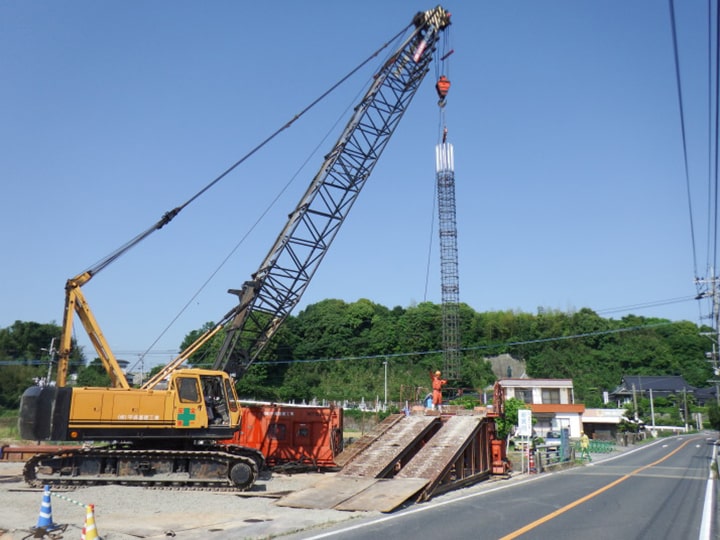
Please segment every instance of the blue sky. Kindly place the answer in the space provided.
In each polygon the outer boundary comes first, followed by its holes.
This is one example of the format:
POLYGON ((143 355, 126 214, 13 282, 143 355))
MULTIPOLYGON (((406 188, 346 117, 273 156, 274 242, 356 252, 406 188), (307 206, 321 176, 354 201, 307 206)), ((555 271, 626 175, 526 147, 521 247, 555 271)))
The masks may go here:
MULTIPOLYGON (((514 310, 536 314, 538 307, 567 311, 588 307, 605 316, 619 318, 629 313, 697 322, 709 308, 693 300, 695 275, 708 276, 707 147, 707 22, 705 2, 678 2, 677 13, 696 249, 693 255, 668 2, 611 0, 519 1, 511 2, 450 2, 443 5, 453 14, 449 76, 453 84, 445 113, 455 153, 460 299, 477 311, 514 310)), ((65 282, 150 226, 166 211, 182 203, 292 117, 409 23, 414 13, 436 3, 369 1, 362 4, 332 1, 198 2, 160 0, 152 2, 0 2, 0 172, 3 188, 0 211, 4 258, 0 268, 0 328, 16 320, 61 323, 65 282)), ((373 68, 362 72, 151 237, 93 279, 83 290, 110 344, 120 358, 133 360, 152 346, 151 363, 168 360, 187 332, 224 315, 236 302, 225 290, 240 287, 261 262, 336 136, 322 140, 363 91, 373 68), (256 228, 251 227, 296 173, 294 180, 256 228), (219 266, 211 282, 193 297, 219 266)), ((389 307, 441 301, 437 219, 434 213, 434 146, 438 141, 440 122, 431 70, 297 309, 327 298, 368 299, 389 307)), ((77 336, 89 356, 95 356, 79 326, 77 336)))

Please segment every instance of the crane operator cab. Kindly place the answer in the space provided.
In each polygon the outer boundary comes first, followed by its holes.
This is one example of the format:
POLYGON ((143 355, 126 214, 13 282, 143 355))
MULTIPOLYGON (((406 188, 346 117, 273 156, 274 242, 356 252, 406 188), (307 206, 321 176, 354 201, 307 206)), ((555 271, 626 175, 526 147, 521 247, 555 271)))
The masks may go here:
POLYGON ((209 426, 218 425, 223 425, 227 426, 230 422, 228 397, 224 390, 222 377, 207 375, 200 376, 204 402, 205 403, 209 426))

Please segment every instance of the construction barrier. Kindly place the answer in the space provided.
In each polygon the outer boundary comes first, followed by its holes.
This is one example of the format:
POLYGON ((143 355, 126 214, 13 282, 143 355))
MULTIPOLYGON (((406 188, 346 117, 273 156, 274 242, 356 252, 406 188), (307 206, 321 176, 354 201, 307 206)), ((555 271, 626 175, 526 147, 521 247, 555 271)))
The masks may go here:
POLYGON ((84 523, 82 529, 81 540, 102 540, 99 536, 95 522, 94 509, 94 504, 87 505, 59 494, 52 493, 50 486, 46 485, 44 488, 38 520, 36 526, 31 528, 34 538, 43 538, 47 535, 51 538, 62 538, 49 533, 60 531, 64 532, 68 526, 67 524, 57 524, 53 522, 51 497, 53 496, 82 507, 86 509, 84 523))
POLYGON ((99 538, 98 532, 96 527, 94 513, 94 505, 86 505, 86 516, 85 523, 83 527, 81 536, 81 540, 98 540, 99 538))
POLYGON ((535 458, 535 452, 530 450, 528 458, 528 469, 529 473, 536 473, 538 472, 536 467, 535 458))
POLYGON ((68 528, 66 524, 62 525, 54 523, 52 515, 51 496, 50 486, 45 485, 38 518, 36 526, 31 528, 30 530, 34 538, 43 538, 47 535, 51 538, 62 538, 53 533, 60 532, 64 532, 68 528))
POLYGON ((53 522, 52 514, 51 499, 50 486, 45 485, 38 520, 35 529, 43 529, 47 531, 57 529, 59 526, 53 522))

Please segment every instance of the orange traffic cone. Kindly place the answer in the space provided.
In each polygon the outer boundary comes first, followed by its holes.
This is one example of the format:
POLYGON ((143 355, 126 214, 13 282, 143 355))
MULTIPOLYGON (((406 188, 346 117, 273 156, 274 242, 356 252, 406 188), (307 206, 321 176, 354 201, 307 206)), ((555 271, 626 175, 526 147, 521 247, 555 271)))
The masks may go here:
POLYGON ((94 512, 94 505, 86 505, 86 517, 81 536, 81 540, 100 540, 97 530, 95 523, 94 512))
POLYGON ((529 457, 529 472, 531 473, 535 473, 537 472, 535 464, 535 459, 534 452, 530 450, 529 457))

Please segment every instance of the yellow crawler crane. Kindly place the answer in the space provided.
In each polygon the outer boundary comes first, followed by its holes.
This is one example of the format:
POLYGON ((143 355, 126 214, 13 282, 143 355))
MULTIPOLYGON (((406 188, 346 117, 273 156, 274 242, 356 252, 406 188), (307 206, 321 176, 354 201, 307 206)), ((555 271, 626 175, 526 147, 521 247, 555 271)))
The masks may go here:
POLYGON ((80 289, 96 274, 150 234, 166 225, 186 206, 226 174, 232 167, 189 201, 163 215, 156 224, 88 270, 68 280, 56 384, 30 387, 22 396, 19 424, 21 437, 29 440, 76 441, 77 449, 37 456, 26 463, 25 478, 32 485, 119 483, 130 484, 191 485, 248 489, 256 480, 266 461, 258 450, 231 444, 219 444, 239 433, 241 413, 232 379, 244 374, 295 307, 383 151, 426 73, 441 32, 450 25, 450 14, 440 6, 417 14, 399 36, 410 30, 397 50, 383 63, 332 150, 325 157, 323 163, 256 272, 243 285, 242 290, 230 290, 240 302, 214 326, 140 389, 130 387, 80 289), (84 388, 66 386, 73 331, 73 318, 77 314, 111 380, 111 388, 84 388), (187 358, 222 329, 226 337, 210 370, 180 368, 187 358), (98 447, 97 441, 113 441, 98 447))

